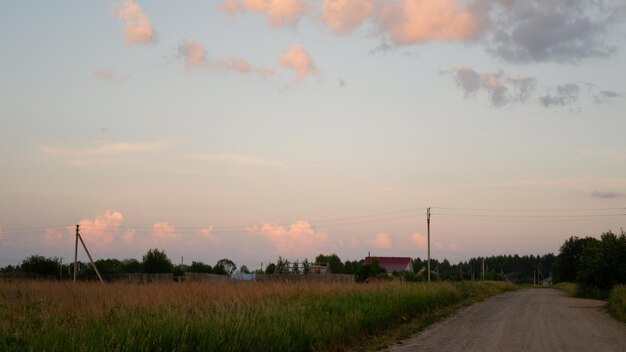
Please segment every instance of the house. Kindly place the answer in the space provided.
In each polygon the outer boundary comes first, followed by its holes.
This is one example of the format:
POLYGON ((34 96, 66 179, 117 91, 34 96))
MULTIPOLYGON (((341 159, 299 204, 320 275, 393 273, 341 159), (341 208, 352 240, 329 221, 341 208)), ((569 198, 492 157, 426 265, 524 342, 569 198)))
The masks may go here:
POLYGON ((413 267, 413 262, 412 258, 408 257, 369 257, 369 256, 364 259, 364 263, 368 264, 372 261, 377 261, 379 265, 385 269, 388 273, 406 271, 410 272, 414 272, 413 267))

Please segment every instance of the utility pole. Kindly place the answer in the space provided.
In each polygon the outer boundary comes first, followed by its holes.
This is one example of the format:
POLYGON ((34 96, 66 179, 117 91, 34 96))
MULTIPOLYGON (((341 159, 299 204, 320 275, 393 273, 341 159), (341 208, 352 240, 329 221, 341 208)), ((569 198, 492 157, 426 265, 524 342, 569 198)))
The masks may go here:
POLYGON ((74 270, 74 274, 73 281, 76 282, 78 269, 77 266, 77 255, 78 245, 78 241, 79 239, 85 251, 88 256, 91 263, 100 281, 100 282, 104 284, 104 282, 91 256, 81 236, 79 231, 81 226, 77 224, 76 227, 76 236, 75 251, 74 270))
POLYGON ((101 283, 104 284, 104 282, 93 260, 80 234, 78 234, 78 238, 79 238, 82 245, 98 277, 101 283))
POLYGON ((430 256, 430 215, 431 215, 430 211, 431 207, 427 207, 427 229, 428 249, 428 261, 427 265, 428 273, 428 282, 432 281, 431 280, 431 275, 430 256))
POLYGON ((484 281, 485 277, 485 267, 484 258, 482 258, 482 271, 481 280, 484 281))
POLYGON ((77 276, 77 255, 78 245, 79 231, 80 225, 78 224, 76 225, 75 236, 75 251, 73 273, 73 281, 76 282, 77 276))

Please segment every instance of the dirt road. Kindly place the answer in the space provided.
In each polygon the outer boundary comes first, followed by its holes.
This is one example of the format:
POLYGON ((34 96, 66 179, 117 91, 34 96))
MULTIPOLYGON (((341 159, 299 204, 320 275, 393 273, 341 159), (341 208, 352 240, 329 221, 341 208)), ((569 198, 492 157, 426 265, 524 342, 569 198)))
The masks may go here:
POLYGON ((473 305, 415 335, 399 344, 392 346, 388 351, 461 351, 465 352, 482 351, 626 351, 626 324, 615 321, 603 310, 604 301, 572 298, 557 290, 549 289, 524 289, 503 294, 473 305))

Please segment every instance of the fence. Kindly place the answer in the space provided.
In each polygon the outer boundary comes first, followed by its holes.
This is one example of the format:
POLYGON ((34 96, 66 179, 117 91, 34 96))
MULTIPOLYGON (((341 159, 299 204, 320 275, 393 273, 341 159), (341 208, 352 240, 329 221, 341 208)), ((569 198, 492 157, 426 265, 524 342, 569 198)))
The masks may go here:
POLYGON ((224 282, 228 281, 228 277, 229 276, 204 273, 185 272, 184 275, 185 281, 190 282, 224 282))
POLYGON ((256 274, 256 281, 261 282, 315 282, 338 283, 355 283, 355 276, 348 274, 256 274))
POLYGON ((104 276, 105 280, 111 282, 122 282, 141 283, 164 282, 173 282, 173 273, 155 273, 151 274, 141 273, 121 273, 119 274, 112 274, 104 276))

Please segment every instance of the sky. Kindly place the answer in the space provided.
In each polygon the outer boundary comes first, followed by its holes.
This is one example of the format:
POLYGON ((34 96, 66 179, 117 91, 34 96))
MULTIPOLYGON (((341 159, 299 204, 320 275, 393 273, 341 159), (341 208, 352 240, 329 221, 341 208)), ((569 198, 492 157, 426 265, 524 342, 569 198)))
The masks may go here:
POLYGON ((621 231, 626 219, 626 4, 620 0, 198 0, 47 1, 0 1, 0 266, 15 264, 32 253, 73 260, 75 223, 94 258, 139 258, 151 248, 162 248, 173 261, 214 263, 223 257, 255 270, 281 256, 294 261, 336 252, 343 260, 357 260, 369 255, 427 257, 426 208, 431 207, 431 256, 455 262, 484 255, 556 253, 566 238, 621 231))

